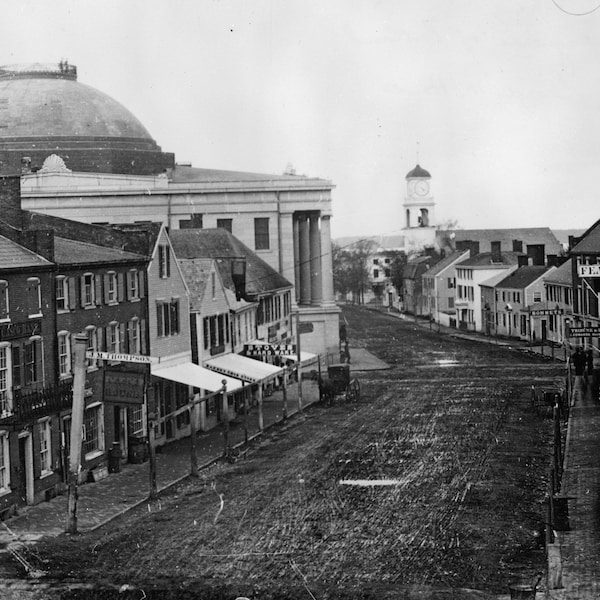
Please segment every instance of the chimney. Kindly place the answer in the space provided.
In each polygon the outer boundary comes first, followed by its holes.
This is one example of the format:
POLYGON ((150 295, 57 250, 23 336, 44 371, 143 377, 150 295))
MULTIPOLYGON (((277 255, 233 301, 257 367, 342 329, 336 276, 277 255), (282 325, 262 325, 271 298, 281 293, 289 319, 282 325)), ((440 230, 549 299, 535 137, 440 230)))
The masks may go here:
POLYGON ((479 254, 479 242, 472 240, 462 240, 456 242, 456 250, 459 251, 469 250, 470 254, 470 258, 478 254, 479 254))
POLYGON ((553 266, 557 267, 560 266, 561 262, 558 255, 547 255, 546 259, 547 261, 547 266, 551 267, 553 266))
POLYGON ((17 229, 22 229, 21 193, 20 186, 20 176, 0 176, 0 219, 11 226, 17 229))
POLYGON ((513 240, 512 243, 512 250, 513 252, 522 253, 523 251, 523 244, 522 240, 513 240))
POLYGON ((529 257, 525 255, 520 255, 517 257, 518 263, 518 268, 522 267, 530 265, 529 264, 529 257))
POLYGON ((491 241, 491 259, 493 263, 498 263, 502 262, 501 247, 501 241, 491 241))
POLYGON ((54 260, 54 230, 30 230, 22 232, 22 245, 46 259, 53 262, 54 260))
POLYGON ((244 299, 246 298, 246 261, 245 257, 240 259, 233 259, 231 263, 231 274, 235 289, 236 297, 237 300, 244 299))

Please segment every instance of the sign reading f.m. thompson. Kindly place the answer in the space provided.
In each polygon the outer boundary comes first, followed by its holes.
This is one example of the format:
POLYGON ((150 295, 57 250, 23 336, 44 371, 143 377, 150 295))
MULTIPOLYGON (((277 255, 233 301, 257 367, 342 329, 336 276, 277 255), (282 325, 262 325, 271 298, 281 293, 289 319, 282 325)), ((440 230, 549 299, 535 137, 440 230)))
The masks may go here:
POLYGON ((106 370, 104 373, 104 402, 119 404, 129 404, 136 405, 143 404, 144 399, 145 377, 144 373, 123 372, 106 370))

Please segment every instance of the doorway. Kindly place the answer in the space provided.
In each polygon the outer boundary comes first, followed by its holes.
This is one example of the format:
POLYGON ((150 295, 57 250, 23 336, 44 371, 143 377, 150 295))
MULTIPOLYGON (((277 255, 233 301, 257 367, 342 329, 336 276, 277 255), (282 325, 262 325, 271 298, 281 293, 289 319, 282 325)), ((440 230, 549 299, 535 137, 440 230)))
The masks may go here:
POLYGON ((33 460, 33 450, 32 435, 30 431, 20 433, 18 438, 19 444, 19 495, 22 502, 28 505, 34 504, 34 483, 33 460))

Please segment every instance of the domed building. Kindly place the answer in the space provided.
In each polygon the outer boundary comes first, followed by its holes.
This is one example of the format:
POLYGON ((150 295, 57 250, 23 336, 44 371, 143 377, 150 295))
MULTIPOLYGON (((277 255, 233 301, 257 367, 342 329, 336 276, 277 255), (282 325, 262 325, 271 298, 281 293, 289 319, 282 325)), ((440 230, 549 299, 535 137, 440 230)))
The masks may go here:
POLYGON ((412 170, 408 172, 405 178, 407 182, 406 195, 404 200, 405 222, 402 232, 406 251, 418 251, 428 246, 434 246, 436 225, 435 216, 435 200, 431 190, 431 173, 417 164, 412 170))
MULTIPOLYGON (((302 336, 302 350, 319 354, 338 351, 339 311, 334 298, 330 231, 332 183, 325 179, 296 175, 292 168, 279 175, 197 168, 176 163, 173 154, 163 152, 143 125, 129 110, 105 94, 77 81, 77 68, 63 62, 55 64, 0 67, 0 172, 7 174, 20 173, 23 209, 94 224, 150 222, 163 222, 170 230, 188 228, 225 228, 285 278, 294 284, 292 299, 293 310, 298 310, 300 322, 310 323, 311 332, 302 336)), ((282 320, 281 327, 270 332, 267 342, 282 341, 286 325, 282 320)))
POLYGON ((77 68, 64 62, 56 64, 44 64, 40 63, 0 67, 0 173, 13 174, 23 170, 39 170, 49 155, 57 154, 72 171, 148 175, 158 174, 174 166, 174 154, 163 152, 140 121, 122 105, 102 92, 77 81, 77 68))

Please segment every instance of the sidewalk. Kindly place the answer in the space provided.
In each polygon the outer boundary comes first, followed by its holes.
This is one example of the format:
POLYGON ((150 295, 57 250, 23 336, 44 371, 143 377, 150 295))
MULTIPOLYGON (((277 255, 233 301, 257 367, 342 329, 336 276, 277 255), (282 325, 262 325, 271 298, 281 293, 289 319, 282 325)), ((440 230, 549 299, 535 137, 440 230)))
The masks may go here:
POLYGON ((600 404, 590 393, 576 388, 570 412, 565 454, 563 465, 564 470, 560 492, 560 497, 567 498, 570 531, 555 532, 556 538, 554 545, 558 555, 556 574, 561 575, 562 589, 550 590, 548 597, 554 600, 588 600, 600 598, 600 404))

